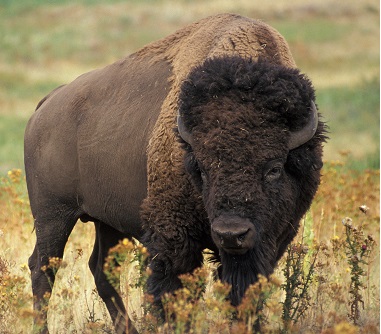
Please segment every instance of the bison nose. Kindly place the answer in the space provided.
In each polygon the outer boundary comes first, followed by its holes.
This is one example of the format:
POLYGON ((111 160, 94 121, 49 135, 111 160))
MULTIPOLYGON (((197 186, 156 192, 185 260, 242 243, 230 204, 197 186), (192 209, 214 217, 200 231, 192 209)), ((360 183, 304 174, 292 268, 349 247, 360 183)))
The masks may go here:
POLYGON ((247 235, 248 235, 249 229, 241 229, 233 231, 226 231, 222 229, 222 230, 217 227, 213 228, 213 233, 218 237, 219 241, 221 247, 228 248, 234 248, 241 247, 247 235))
POLYGON ((243 254, 254 246, 254 227, 252 223, 247 219, 239 217, 233 216, 228 216, 224 215, 215 219, 212 224, 212 237, 217 247, 224 249, 227 252, 233 254, 243 254))

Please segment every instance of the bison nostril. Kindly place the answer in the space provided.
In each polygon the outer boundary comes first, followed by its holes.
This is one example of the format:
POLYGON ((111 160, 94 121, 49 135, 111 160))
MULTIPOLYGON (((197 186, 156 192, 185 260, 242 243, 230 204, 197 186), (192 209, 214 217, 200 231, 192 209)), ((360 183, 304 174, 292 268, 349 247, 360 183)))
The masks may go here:
POLYGON ((220 246, 225 247, 225 246, 230 248, 233 247, 242 247, 242 246, 246 239, 249 233, 250 229, 247 229, 247 230, 243 232, 242 230, 240 231, 233 232, 229 231, 230 232, 223 231, 225 232, 219 231, 213 230, 213 232, 217 234, 216 235, 218 238, 220 246))
POLYGON ((224 244, 224 239, 221 235, 220 237, 220 245, 223 246, 224 244))
POLYGON ((247 231, 239 235, 238 234, 237 240, 241 242, 244 241, 244 240, 246 237, 249 231, 249 228, 247 231))

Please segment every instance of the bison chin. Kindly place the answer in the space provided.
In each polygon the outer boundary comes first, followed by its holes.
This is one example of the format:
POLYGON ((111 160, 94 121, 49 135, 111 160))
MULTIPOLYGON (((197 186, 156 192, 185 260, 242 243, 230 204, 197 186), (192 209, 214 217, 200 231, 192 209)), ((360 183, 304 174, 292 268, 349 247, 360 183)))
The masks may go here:
POLYGON ((223 213, 212 221, 211 228, 211 233, 214 243, 218 247, 221 263, 219 270, 219 275, 221 280, 231 285, 231 290, 229 296, 232 305, 236 306, 240 304, 248 286, 256 282, 259 274, 266 276, 272 273, 274 267, 275 259, 272 259, 271 253, 265 250, 265 245, 261 241, 253 223, 248 218, 244 218, 234 215, 223 213))
POLYGON ((246 291, 249 286, 257 281, 259 274, 266 276, 270 275, 273 271, 273 265, 271 265, 272 260, 266 260, 267 256, 263 254, 263 250, 252 248, 242 255, 234 255, 223 250, 220 250, 221 267, 219 269, 220 280, 231 285, 231 290, 229 294, 229 299, 233 306, 239 306, 246 291))

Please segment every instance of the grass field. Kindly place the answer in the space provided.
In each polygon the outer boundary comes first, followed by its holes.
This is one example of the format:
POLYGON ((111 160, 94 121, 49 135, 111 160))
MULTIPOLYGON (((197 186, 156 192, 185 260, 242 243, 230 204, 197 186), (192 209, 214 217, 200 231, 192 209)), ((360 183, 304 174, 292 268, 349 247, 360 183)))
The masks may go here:
POLYGON ((279 30, 287 39, 297 63, 303 72, 309 75, 316 87, 318 105, 331 129, 331 138, 325 150, 327 160, 336 159, 340 151, 349 149, 357 163, 357 168, 373 167, 378 168, 379 160, 379 5, 376 0, 350 1, 334 3, 327 1, 306 1, 295 0, 270 4, 246 0, 232 1, 172 1, 168 0, 124 1, 53 1, 23 0, 23 1, 0 1, 0 50, 0 172, 4 173, 12 167, 22 167, 22 143, 24 127, 39 100, 55 87, 68 82, 85 72, 112 62, 136 50, 145 44, 167 35, 184 25, 211 14, 219 12, 234 12, 264 20, 279 30))
MULTIPOLYGON (((244 0, 179 1, 169 0, 117 1, 83 0, 78 1, 60 0, 50 1, 36 0, 0 1, 0 272, 0 333, 31 333, 32 299, 27 260, 33 249, 35 239, 23 175, 16 171, 6 174, 13 169, 23 169, 23 132, 27 121, 40 99, 57 86, 71 81, 84 72, 106 65, 136 50, 145 44, 174 32, 177 28, 211 14, 222 12, 233 12, 261 19, 275 27, 286 37, 298 66, 312 79, 316 88, 318 106, 330 128, 330 139, 325 148, 326 165, 323 171, 323 182, 305 222, 305 230, 299 234, 297 241, 310 241, 308 256, 312 257, 314 245, 324 243, 318 255, 312 283, 308 287, 308 308, 293 326, 288 328, 289 332, 308 333, 379 333, 379 200, 379 104, 379 2, 375 0, 349 0, 340 2, 295 0, 272 2, 244 0), (357 228, 364 233, 356 253, 360 254, 368 234, 372 234, 376 244, 360 266, 364 271, 362 275, 356 274, 349 244, 355 244, 356 234, 346 235, 347 228, 341 224, 344 217, 350 217, 357 228), (356 290, 364 304, 356 324, 349 315, 356 299, 356 290), (361 284, 357 291, 350 283, 357 279, 361 284), (359 208, 363 205, 370 208, 365 215, 359 208)), ((49 325, 52 333, 108 333, 112 331, 110 321, 104 306, 94 291, 94 284, 87 263, 93 242, 94 234, 92 223, 77 225, 67 245, 64 261, 66 265, 60 270, 51 302, 49 325)), ((198 313, 207 314, 209 319, 193 317, 193 324, 198 328, 205 323, 202 333, 212 333, 212 328, 222 328, 220 333, 228 333, 229 307, 222 308, 217 316, 208 304, 216 288, 209 282, 207 295, 201 303, 188 299, 198 313)), ((267 306, 265 328, 276 333, 285 329, 282 306, 288 291, 276 286, 267 306)), ((133 295, 128 305, 137 313, 141 312, 141 291, 128 289, 133 295)), ((285 256, 275 274, 281 282, 287 281, 283 273, 288 260, 285 256)), ((236 327, 249 334, 249 320, 245 318, 236 327)), ((126 266, 123 270, 123 287, 128 287, 126 280, 131 271, 126 266)), ((176 324, 173 332, 180 333, 181 324, 176 324)))
MULTIPOLYGON (((274 276, 274 283, 261 282, 268 296, 261 321, 264 333, 361 333, 365 334, 379 333, 380 288, 379 225, 380 216, 379 205, 380 197, 379 170, 353 171, 345 163, 333 162, 324 167, 322 184, 310 211, 304 220, 299 234, 286 255, 281 260, 274 276), (295 307, 295 313, 286 310, 284 305, 287 295, 295 307), (350 220, 353 229, 342 225, 350 220), (365 214, 359 207, 367 207, 365 214), (359 312, 354 316, 353 308, 359 312), (284 272, 289 267, 289 273, 284 272)), ((14 170, 0 180, 0 333, 30 333, 32 329, 32 301, 30 280, 27 260, 33 248, 35 237, 32 233, 33 223, 26 194, 24 177, 19 170, 14 170)), ((183 333, 184 324, 189 320, 194 333, 219 333, 252 333, 252 323, 255 318, 259 292, 254 287, 251 297, 240 314, 240 318, 230 328, 231 308, 224 300, 227 288, 210 281, 214 266, 208 263, 198 278, 188 277, 185 281, 189 288, 181 293, 181 297, 166 304, 169 311, 176 314, 178 321, 171 324, 171 328, 157 328, 155 322, 148 322, 147 317, 142 317, 144 299, 142 289, 133 287, 136 283, 137 263, 126 262, 122 269, 121 287, 125 302, 129 307, 130 314, 137 322, 139 326, 154 327, 153 333, 183 333), (203 299, 196 299, 201 285, 207 288, 203 299)), ((51 333, 112 333, 111 322, 104 305, 95 291, 93 279, 87 265, 94 240, 94 230, 91 223, 85 224, 79 223, 75 228, 66 247, 62 266, 58 273, 50 304, 48 320, 51 333)), ((119 251, 123 254, 123 246, 119 251)))

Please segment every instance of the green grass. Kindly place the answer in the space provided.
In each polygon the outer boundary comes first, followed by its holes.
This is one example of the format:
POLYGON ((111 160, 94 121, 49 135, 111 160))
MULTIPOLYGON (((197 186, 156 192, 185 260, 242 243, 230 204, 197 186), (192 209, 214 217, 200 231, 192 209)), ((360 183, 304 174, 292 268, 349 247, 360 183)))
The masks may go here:
POLYGON ((329 42, 341 42, 339 41, 347 36, 356 27, 348 22, 340 23, 342 22, 336 22, 329 18, 322 18, 318 17, 306 20, 302 23, 306 25, 304 29, 301 29, 301 26, 294 21, 286 19, 276 24, 275 23, 277 30, 281 31, 283 36, 285 37, 289 44, 300 42, 311 44, 329 42))
MULTIPOLYGON (((123 2, 123 0, 114 0, 110 1, 98 0, 80 0, 76 1, 70 0, 24 0, 20 1, 8 0, 0 0, 0 8, 3 8, 9 12, 14 14, 18 14, 44 6, 54 6, 69 5, 74 3, 89 6, 105 3, 114 3, 123 2)), ((129 0, 129 2, 155 2, 155 0, 129 0)))
POLYGON ((340 148, 341 151, 350 151, 352 154, 352 159, 357 159, 362 163, 356 165, 365 167, 378 168, 377 157, 379 158, 379 143, 380 137, 379 132, 380 116, 379 112, 380 90, 379 78, 365 82, 362 85, 354 87, 337 87, 321 89, 318 91, 317 100, 320 109, 330 129, 330 141, 332 146, 340 148))
POLYGON ((298 0, 293 0, 285 4, 258 3, 246 0, 236 3, 228 1, 147 0, 141 1, 61 0, 50 1, 36 0, 8 1, 1 0, 0 5, 0 112, 1 117, 0 164, 0 173, 6 172, 9 167, 22 167, 22 129, 33 112, 39 100, 57 86, 71 81, 81 74, 94 68, 104 66, 138 49, 144 45, 169 34, 189 23, 216 12, 234 12, 263 20, 274 26, 287 40, 298 66, 310 77, 316 88, 319 108, 330 128, 330 139, 325 148, 326 160, 340 159, 340 152, 350 150, 354 165, 357 169, 378 166, 379 144, 379 3, 375 0, 358 1, 348 0, 344 5, 336 4, 334 8, 328 0, 312 2, 307 6, 298 0))
POLYGON ((4 115, 0 115, 0 158, 2 170, 0 170, 4 172, 16 166, 23 167, 23 139, 24 131, 27 120, 23 117, 4 115))
POLYGON ((24 73, 19 72, 15 73, 4 71, 5 72, 0 71, 0 85, 2 88, 1 93, 7 97, 5 98, 16 99, 24 99, 22 100, 34 99, 36 96, 43 97, 50 91, 60 85, 60 83, 53 80, 30 80, 28 76, 24 73))
POLYGON ((340 132, 346 129, 350 132, 355 131, 371 131, 371 135, 377 140, 379 136, 379 131, 375 128, 369 126, 373 123, 379 124, 380 116, 377 112, 379 107, 380 93, 379 89, 380 85, 379 79, 366 82, 360 86, 352 87, 339 87, 331 89, 319 89, 318 102, 322 109, 326 117, 331 124, 331 131, 340 132))

